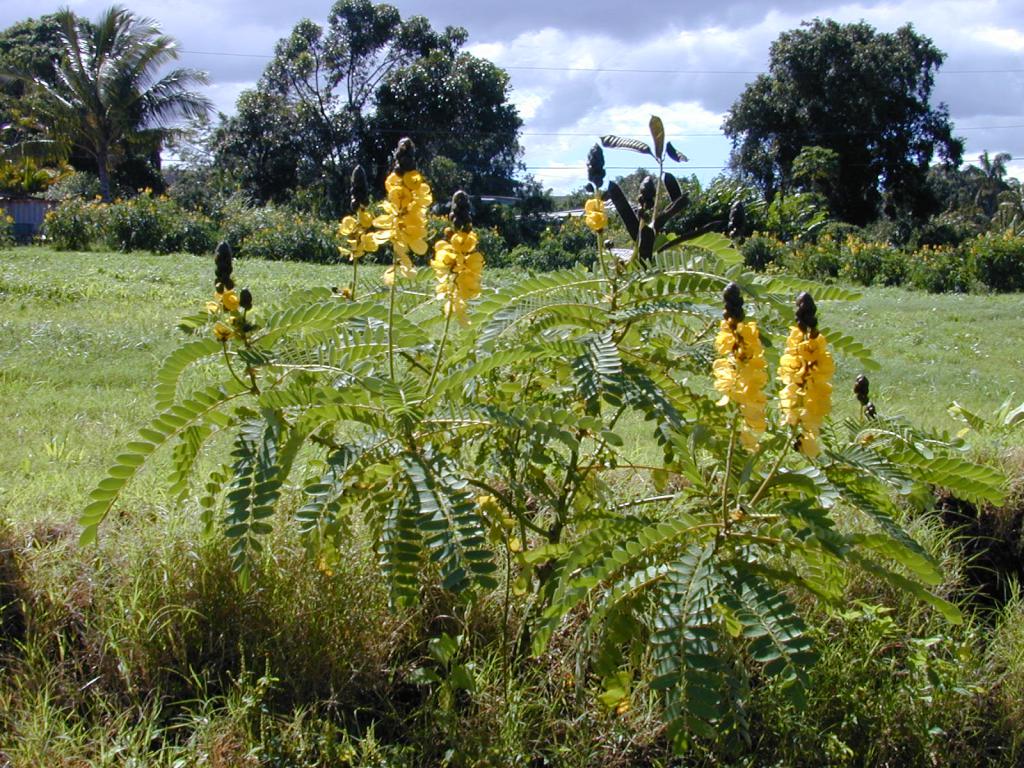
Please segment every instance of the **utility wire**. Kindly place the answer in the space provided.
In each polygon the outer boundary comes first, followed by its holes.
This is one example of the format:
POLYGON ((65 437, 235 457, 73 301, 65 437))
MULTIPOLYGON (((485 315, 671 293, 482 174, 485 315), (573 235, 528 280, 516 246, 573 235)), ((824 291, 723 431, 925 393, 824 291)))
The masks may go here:
MULTIPOLYGON (((617 68, 613 67, 579 67, 515 64, 505 65, 493 62, 496 66, 510 70, 565 72, 622 73, 651 74, 737 75, 756 75, 763 74, 765 70, 674 69, 617 68)), ((1024 68, 1007 68, 1005 69, 941 69, 938 74, 972 75, 977 74, 1024 74, 1024 68)), ((274 55, 233 52, 199 51, 179 49, 179 53, 195 55, 247 58, 272 59, 274 55)))

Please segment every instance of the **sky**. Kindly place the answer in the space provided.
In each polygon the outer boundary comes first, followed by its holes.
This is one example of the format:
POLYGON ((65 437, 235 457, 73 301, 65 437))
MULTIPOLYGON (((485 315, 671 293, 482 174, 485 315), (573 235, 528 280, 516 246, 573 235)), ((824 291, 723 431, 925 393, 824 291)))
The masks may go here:
MULTIPOLYGON (((719 173, 727 163, 730 145, 720 129, 726 112, 748 83, 767 67, 770 43, 781 33, 816 17, 848 22, 865 21, 888 33, 909 22, 948 56, 936 79, 931 102, 947 104, 958 135, 965 140, 965 162, 974 162, 982 151, 1011 153, 1010 174, 1024 179, 1024 0, 916 0, 846 3, 823 0, 723 0, 697 3, 692 0, 586 0, 515 0, 501 3, 466 0, 392 0, 404 18, 420 13, 437 28, 455 24, 468 29, 468 50, 507 69, 511 80, 511 97, 525 123, 521 139, 527 171, 557 194, 585 184, 585 155, 598 136, 609 132, 646 139, 648 118, 655 113, 663 119, 668 137, 690 162, 667 168, 680 175, 696 174, 704 183, 719 173)), ((325 23, 331 0, 131 0, 123 3, 138 14, 152 18, 180 44, 180 64, 208 71, 211 83, 206 92, 221 112, 232 114, 238 93, 254 85, 278 41, 303 17, 325 23)), ((95 17, 111 0, 0 0, 0 28, 67 6, 80 15, 95 17)), ((610 177, 636 169, 643 157, 626 151, 606 152, 610 177)))

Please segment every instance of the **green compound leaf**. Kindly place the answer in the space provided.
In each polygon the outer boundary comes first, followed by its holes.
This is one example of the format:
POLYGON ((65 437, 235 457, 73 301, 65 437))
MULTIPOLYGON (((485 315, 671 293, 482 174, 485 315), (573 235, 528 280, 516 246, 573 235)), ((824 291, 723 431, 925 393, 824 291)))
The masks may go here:
POLYGON ((312 533, 322 524, 335 522, 340 511, 343 494, 351 484, 351 473, 369 464, 390 458, 395 451, 391 439, 376 434, 358 442, 342 446, 330 453, 327 460, 327 469, 319 479, 303 488, 308 501, 295 513, 302 534, 312 533))
POLYGON ((958 625, 963 622, 963 617, 959 609, 948 601, 933 594, 919 584, 907 578, 884 567, 853 549, 848 555, 848 559, 856 564, 869 573, 887 582, 891 585, 911 595, 933 607, 948 621, 953 624, 958 625))
MULTIPOLYGON (((856 301, 864 297, 862 293, 834 285, 828 285, 809 280, 786 276, 773 276, 769 278, 759 276, 754 279, 764 290, 780 294, 789 294, 793 296, 804 291, 811 293, 816 301, 832 300, 847 301, 856 301)), ((791 311, 791 307, 788 303, 784 305, 784 309, 791 311)))
POLYGON ((665 699, 665 717, 670 737, 677 746, 684 744, 690 732, 710 738, 715 735, 714 723, 725 718, 725 692, 726 676, 721 657, 714 595, 721 578, 714 566, 714 543, 694 544, 689 546, 661 581, 662 589, 651 638, 654 673, 651 688, 662 691, 665 699))
POLYGON ((175 447, 172 453, 172 471, 169 479, 171 485, 170 490, 172 494, 179 502, 184 500, 188 493, 191 476, 197 459, 202 447, 214 430, 209 424, 196 424, 186 428, 181 434, 179 443, 175 447))
POLYGON ((149 456, 160 446, 181 434, 189 427, 207 417, 226 403, 250 391, 246 385, 232 379, 196 392, 188 399, 167 410, 140 431, 141 440, 129 444, 125 452, 116 457, 114 465, 108 470, 107 475, 90 494, 90 502, 80 515, 79 521, 84 527, 79 541, 83 546, 96 540, 99 525, 105 518, 127 484, 144 464, 149 456))
POLYGON ((804 623, 789 600, 771 585, 740 565, 729 573, 733 612, 742 624, 742 634, 749 642, 748 650, 754 660, 762 664, 765 674, 780 678, 790 694, 798 704, 808 684, 807 671, 817 660, 804 623))
POLYGON ((285 428, 277 414, 266 410, 262 418, 245 422, 241 425, 232 454, 234 461, 232 469, 233 476, 226 494, 227 510, 224 518, 225 534, 231 542, 230 549, 233 569, 238 573, 243 586, 248 583, 252 564, 252 553, 262 552, 262 546, 257 537, 270 533, 272 529, 268 521, 273 516, 282 485, 290 467, 290 458, 281 451, 285 437, 285 428))
POLYGON ((193 363, 205 358, 222 352, 222 344, 210 337, 189 342, 180 347, 165 360, 157 375, 157 384, 155 390, 155 404, 157 408, 163 410, 171 407, 176 400, 178 383, 186 368, 193 363))
POLYGON ((908 447, 888 449, 880 449, 903 466, 909 474, 921 481, 944 488, 973 503, 988 502, 998 506, 1005 502, 1007 480, 1005 475, 997 469, 952 455, 935 455, 927 457, 918 451, 908 447))
POLYGON ((595 307, 605 290, 606 280, 581 269, 577 269, 537 276, 519 282, 508 289, 499 291, 481 301, 477 308, 476 317, 482 328, 477 340, 477 348, 489 348, 500 338, 524 320, 534 321, 549 308, 574 305, 580 309, 584 317, 592 317, 595 307))
POLYGON ((454 468, 441 459, 434 463, 424 461, 420 457, 406 454, 400 460, 413 492, 407 497, 413 505, 414 518, 432 560, 440 565, 444 588, 456 593, 462 592, 472 584, 492 589, 498 585, 493 573, 498 569, 486 544, 486 525, 477 509, 473 494, 468 489, 468 483, 454 472, 454 468))

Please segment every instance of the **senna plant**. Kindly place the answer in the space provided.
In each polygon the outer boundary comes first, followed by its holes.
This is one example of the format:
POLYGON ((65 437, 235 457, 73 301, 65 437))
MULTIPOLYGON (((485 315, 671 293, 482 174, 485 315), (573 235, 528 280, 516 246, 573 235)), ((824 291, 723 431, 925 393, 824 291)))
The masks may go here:
MULTIPOLYGON (((943 486, 970 500, 999 501, 1004 489, 999 473, 964 459, 958 443, 879 414, 869 399, 867 379, 857 383, 862 415, 839 423, 829 421, 834 351, 874 366, 868 349, 819 321, 818 300, 856 299, 847 289, 748 272, 730 239, 715 233, 669 238, 660 230, 686 203, 673 176, 664 173, 665 202, 650 179, 632 205, 614 184, 607 191, 631 241, 608 249, 602 148, 590 151, 586 223, 595 233, 597 257, 592 266, 524 278, 495 290, 481 291, 483 257, 477 250, 468 197, 456 193, 444 237, 429 250, 424 215, 433 198, 408 140, 402 140, 382 203, 372 205, 362 170, 353 173, 353 212, 340 225, 354 273, 345 290, 302 290, 278 302, 237 290, 230 249, 217 249, 214 301, 181 324, 189 336, 157 373, 156 403, 161 412, 117 458, 82 515, 82 542, 91 541, 128 482, 159 447, 172 451, 171 487, 182 501, 197 491, 208 527, 223 534, 240 580, 268 562, 260 556, 273 525, 294 525, 318 560, 333 558, 358 523, 369 534, 397 606, 413 603, 430 582, 466 600, 500 588, 523 630, 509 663, 525 651, 541 654, 571 616, 582 662, 608 705, 623 709, 637 685, 662 690, 667 731, 681 749, 691 737, 743 732, 741 692, 753 667, 800 697, 815 655, 795 601, 801 593, 826 602, 839 601, 850 570, 861 569, 918 598, 952 621, 961 620, 956 608, 931 590, 941 582, 937 565, 901 526, 896 499, 923 484, 943 486), (382 249, 393 256, 382 287, 359 286, 356 268, 363 254, 382 249), (196 476, 199 458, 218 434, 232 440, 230 459, 204 479, 196 476), (640 424, 660 460, 644 464, 622 434, 640 424), (835 509, 855 510, 863 524, 853 530, 836 522, 835 509), (281 520, 285 492, 299 500, 281 520), (415 264, 432 250, 429 273, 415 264)), ((604 145, 682 161, 653 117, 652 144, 605 136, 604 145)))

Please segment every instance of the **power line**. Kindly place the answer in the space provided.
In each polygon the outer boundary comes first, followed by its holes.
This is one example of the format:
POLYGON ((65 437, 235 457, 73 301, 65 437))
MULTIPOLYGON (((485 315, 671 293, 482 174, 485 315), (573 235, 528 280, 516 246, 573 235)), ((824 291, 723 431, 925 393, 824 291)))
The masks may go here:
MULTIPOLYGON (((661 69, 598 67, 579 67, 515 64, 502 65, 495 62, 496 65, 509 70, 564 72, 578 72, 636 74, 683 74, 706 75, 754 75, 763 74, 765 70, 686 69, 661 69)), ((1002 69, 942 69, 937 74, 971 75, 976 74, 1024 74, 1024 68, 1006 68, 1002 69)), ((179 49, 180 53, 195 55, 200 55, 245 58, 272 59, 274 55, 235 52, 199 51, 179 49)))

